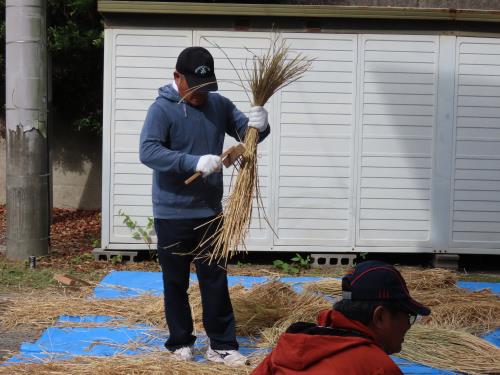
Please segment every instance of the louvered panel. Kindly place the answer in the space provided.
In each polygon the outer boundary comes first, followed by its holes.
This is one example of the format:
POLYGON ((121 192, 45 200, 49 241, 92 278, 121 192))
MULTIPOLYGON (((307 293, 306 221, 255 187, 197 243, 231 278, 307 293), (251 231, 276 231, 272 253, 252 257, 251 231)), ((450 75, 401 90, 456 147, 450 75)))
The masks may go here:
POLYGON ((156 30, 115 30, 112 81, 112 107, 113 121, 111 125, 111 139, 110 172, 111 186, 109 202, 110 209, 110 241, 117 243, 141 243, 131 238, 131 230, 123 224, 123 219, 118 213, 122 211, 143 227, 147 224, 147 218, 152 216, 151 189, 151 170, 139 162, 138 156, 139 136, 147 110, 156 97, 158 88, 170 82, 178 55, 184 48, 192 43, 192 31, 156 30))
POLYGON ((356 49, 357 37, 352 35, 314 35, 285 33, 283 36, 290 45, 291 53, 301 53, 315 60, 310 71, 300 80, 284 89, 281 94, 279 160, 277 171, 279 182, 277 186, 277 233, 279 238, 275 240, 275 245, 302 245, 351 246, 353 238, 352 208, 354 132, 354 125, 356 74, 356 49))
POLYGON ((457 88, 456 107, 456 131, 454 162, 454 172, 452 176, 452 220, 451 229, 452 247, 500 248, 500 76, 500 43, 497 39, 465 38, 457 38, 457 67, 456 84, 457 88))
POLYGON ((433 130, 435 119, 436 103, 437 59, 439 47, 438 37, 432 36, 367 35, 362 38, 360 53, 362 75, 364 79, 361 84, 359 176, 358 193, 358 224, 356 245, 361 246, 409 246, 427 243, 430 239, 431 180, 432 176, 433 130))

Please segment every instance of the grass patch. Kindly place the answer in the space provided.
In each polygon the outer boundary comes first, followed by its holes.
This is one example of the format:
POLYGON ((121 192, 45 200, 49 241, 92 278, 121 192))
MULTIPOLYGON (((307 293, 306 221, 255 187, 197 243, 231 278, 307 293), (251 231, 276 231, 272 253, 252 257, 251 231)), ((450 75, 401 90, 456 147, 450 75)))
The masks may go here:
POLYGON ((500 274, 483 273, 479 273, 473 272, 475 273, 470 273, 464 274, 462 273, 458 274, 458 279, 462 281, 466 281, 487 282, 500 282, 500 274))
POLYGON ((0 289, 9 289, 13 287, 32 288, 37 289, 46 288, 55 284, 52 280, 54 273, 48 269, 28 269, 24 264, 20 263, 9 262, 4 259, 0 258, 0 289))

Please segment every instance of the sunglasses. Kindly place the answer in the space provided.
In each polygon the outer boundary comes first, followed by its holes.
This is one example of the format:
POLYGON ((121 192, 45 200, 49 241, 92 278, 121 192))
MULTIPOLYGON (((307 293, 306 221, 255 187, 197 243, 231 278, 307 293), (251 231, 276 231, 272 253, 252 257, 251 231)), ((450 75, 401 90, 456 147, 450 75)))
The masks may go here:
POLYGON ((413 325, 416 321, 418 317, 418 314, 416 314, 413 312, 408 311, 407 309, 400 306, 400 310, 402 313, 407 315, 408 321, 410 325, 413 325))
POLYGON ((410 325, 413 325, 416 321, 418 317, 419 316, 413 313, 410 313, 402 311, 408 316, 408 321, 410 325))

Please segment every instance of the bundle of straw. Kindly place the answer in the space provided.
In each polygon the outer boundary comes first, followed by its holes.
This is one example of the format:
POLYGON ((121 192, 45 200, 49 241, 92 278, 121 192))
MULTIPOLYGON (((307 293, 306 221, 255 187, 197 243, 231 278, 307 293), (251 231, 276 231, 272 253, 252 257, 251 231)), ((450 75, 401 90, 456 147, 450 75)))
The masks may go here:
MULTIPOLYGON (((259 135, 255 128, 249 127, 245 136, 244 143, 246 149, 242 159, 235 183, 228 197, 224 208, 222 225, 216 235, 214 243, 214 248, 210 256, 210 261, 214 259, 228 261, 240 245, 244 245, 244 239, 247 232, 252 213, 252 199, 256 195, 258 206, 263 207, 259 192, 257 173, 257 146, 259 135)), ((252 61, 254 66, 246 71, 246 79, 253 98, 251 105, 256 106, 264 106, 269 99, 275 92, 299 79, 310 67, 313 61, 299 53, 290 58, 289 48, 277 33, 272 40, 270 48, 261 56, 255 56, 252 61)))
POLYGON ((264 284, 259 284, 248 290, 232 291, 231 295, 231 299, 235 315, 237 331, 239 335, 248 336, 257 335, 264 328, 273 326, 279 320, 283 318, 287 314, 289 305, 294 303, 297 299, 297 295, 290 286, 284 283, 276 281, 272 281, 264 284))
MULTIPOLYGON (((324 298, 317 296, 305 295, 296 293, 290 285, 276 280, 273 280, 268 282, 256 285, 249 289, 245 289, 240 284, 230 288, 231 300, 235 316, 237 334, 243 336, 252 336, 259 335, 262 331, 270 328, 274 326, 279 322, 284 322, 286 328, 296 319, 301 319, 305 318, 315 320, 318 312, 324 309, 331 307, 331 303, 327 302, 324 298)), ((199 293, 194 289, 190 296, 190 301, 196 329, 202 330, 202 311, 199 298, 199 293)))
POLYGON ((304 283, 304 292, 308 293, 312 293, 321 294, 328 296, 338 297, 342 295, 341 281, 332 279, 333 280, 323 280, 311 282, 304 283))
POLYGON ((432 314, 424 318, 422 322, 427 325, 436 327, 463 330, 472 334, 482 334, 493 330, 500 327, 500 301, 475 301, 470 298, 467 300, 453 302, 432 307, 432 314))
POLYGON ((262 347, 271 347, 275 346, 281 334, 285 332, 288 327, 293 323, 301 321, 308 322, 315 322, 319 313, 323 310, 330 309, 333 304, 322 297, 312 294, 308 294, 300 293, 294 302, 287 307, 285 315, 273 325, 260 331, 260 335, 261 337, 258 344, 262 347))
POLYGON ((417 268, 404 267, 400 271, 409 289, 414 291, 419 290, 431 290, 437 288, 442 288, 455 287, 457 279, 457 274, 450 270, 438 268, 425 269, 417 268))
POLYGON ((416 324, 410 329, 406 335, 402 352, 398 355, 403 358, 434 367, 453 370, 469 374, 500 374, 500 349, 484 340, 463 331, 432 327, 416 324))
POLYGON ((87 315, 103 315, 124 318, 120 320, 114 320, 105 324, 110 325, 121 325, 125 323, 145 323, 151 326, 164 326, 165 322, 163 310, 163 301, 161 297, 146 295, 130 298, 105 300, 101 299, 90 299, 84 292, 80 295, 69 295, 61 294, 54 290, 25 294, 16 298, 12 298, 6 308, 6 313, 0 316, 0 326, 5 329, 9 329, 22 325, 28 325, 34 329, 40 330, 52 325, 62 315, 80 316, 87 315))
POLYGON ((496 328, 500 327, 500 298, 488 290, 484 290, 472 292, 458 287, 430 290, 422 290, 411 293, 417 300, 430 307, 432 311, 431 315, 422 319, 422 323, 427 325, 453 329, 460 329, 475 334, 482 334, 490 331, 496 328))

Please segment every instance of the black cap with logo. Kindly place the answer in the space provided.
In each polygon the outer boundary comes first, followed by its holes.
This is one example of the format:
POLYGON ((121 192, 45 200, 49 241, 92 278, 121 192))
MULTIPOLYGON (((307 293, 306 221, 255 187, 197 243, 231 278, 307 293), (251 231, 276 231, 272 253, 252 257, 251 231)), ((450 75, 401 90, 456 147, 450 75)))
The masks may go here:
POLYGON ((406 285, 405 281, 397 269, 391 265, 380 261, 366 261, 359 264, 342 278, 342 293, 343 299, 349 299, 355 301, 395 301, 401 305, 407 312, 419 315, 426 316, 430 314, 430 309, 413 299, 410 295, 406 285))
POLYGON ((209 51, 202 47, 187 47, 179 54, 176 65, 176 70, 180 73, 184 75, 190 88, 201 86, 198 90, 203 92, 212 91, 217 91, 218 87, 214 69, 214 61, 212 56, 209 51))

